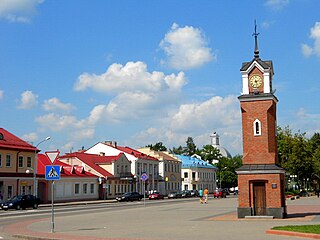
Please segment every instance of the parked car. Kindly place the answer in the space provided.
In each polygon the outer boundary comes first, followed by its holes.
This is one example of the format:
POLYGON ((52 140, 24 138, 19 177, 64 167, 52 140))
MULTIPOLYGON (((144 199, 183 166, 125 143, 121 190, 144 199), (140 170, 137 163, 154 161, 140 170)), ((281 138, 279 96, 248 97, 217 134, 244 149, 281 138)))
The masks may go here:
POLYGON ((192 198, 193 197, 198 197, 199 195, 199 194, 198 190, 190 190, 192 198))
POLYGON ((144 196, 137 192, 129 192, 125 193, 121 196, 120 197, 116 197, 116 199, 118 202, 127 201, 127 202, 130 201, 140 201, 143 197, 144 196))
POLYGON ((5 210, 5 211, 9 209, 17 209, 17 210, 29 208, 37 209, 39 204, 40 204, 40 200, 39 198, 32 195, 17 195, 7 201, 4 202, 0 204, 1 209, 5 210))
POLYGON ((192 196, 191 193, 191 191, 189 190, 183 190, 182 193, 182 198, 187 198, 192 196))
POLYGON ((300 197, 309 197, 310 196, 308 192, 306 190, 302 190, 299 194, 300 197))
POLYGON ((168 194, 168 199, 178 198, 182 198, 182 192, 173 192, 168 194))
POLYGON ((148 198, 150 199, 148 200, 153 200, 164 199, 164 195, 163 195, 159 192, 154 191, 153 193, 149 194, 148 198))
POLYGON ((214 198, 220 198, 218 197, 222 198, 226 198, 227 193, 225 192, 227 191, 224 191, 220 189, 213 192, 215 193, 213 194, 214 198))

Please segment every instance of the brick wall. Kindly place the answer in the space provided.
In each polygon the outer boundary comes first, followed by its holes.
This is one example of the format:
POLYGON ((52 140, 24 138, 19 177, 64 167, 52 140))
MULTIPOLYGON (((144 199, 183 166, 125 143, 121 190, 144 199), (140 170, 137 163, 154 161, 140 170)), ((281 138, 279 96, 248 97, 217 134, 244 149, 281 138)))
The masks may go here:
POLYGON ((276 102, 272 100, 261 100, 255 101, 241 102, 242 120, 243 144, 243 164, 277 164, 277 153, 276 130, 276 102), (258 119, 261 123, 261 135, 255 136, 254 133, 254 127, 253 127, 255 119, 258 119))
POLYGON ((239 207, 253 207, 253 181, 261 181, 265 182, 266 190, 266 208, 275 208, 284 207, 285 203, 282 198, 284 197, 282 192, 283 190, 284 178, 284 174, 256 174, 238 175, 238 182, 239 190, 238 201, 239 207), (276 184, 277 188, 272 188, 272 184, 276 184))

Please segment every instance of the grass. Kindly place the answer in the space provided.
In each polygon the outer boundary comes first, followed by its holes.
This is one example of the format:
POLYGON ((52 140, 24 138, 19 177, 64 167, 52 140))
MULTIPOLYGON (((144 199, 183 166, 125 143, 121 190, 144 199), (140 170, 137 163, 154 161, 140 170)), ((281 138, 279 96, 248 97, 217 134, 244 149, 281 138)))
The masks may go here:
POLYGON ((320 225, 293 225, 289 226, 278 226, 271 229, 276 230, 292 231, 295 232, 309 233, 320 234, 320 225))

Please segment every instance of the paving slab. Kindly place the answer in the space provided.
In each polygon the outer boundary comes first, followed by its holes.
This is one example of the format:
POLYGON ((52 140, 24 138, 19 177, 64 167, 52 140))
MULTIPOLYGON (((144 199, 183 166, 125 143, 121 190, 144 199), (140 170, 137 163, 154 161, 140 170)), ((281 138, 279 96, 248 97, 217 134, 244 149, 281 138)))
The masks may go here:
MULTIPOLYGON (((51 225, 51 219, 47 218, 34 220, 34 219, 4 226, 2 231, 14 237, 25 237, 25 239, 78 239, 97 240, 101 239, 116 240, 165 240, 191 240, 198 239, 205 240, 220 239, 251 240, 264 239, 268 240, 289 239, 294 239, 290 236, 267 234, 268 230, 275 226, 291 225, 314 224, 320 224, 320 199, 315 197, 302 198, 292 201, 287 199, 287 205, 289 216, 287 219, 238 219, 236 215, 237 203, 237 198, 233 197, 223 199, 209 199, 209 204, 199 204, 198 199, 183 202, 169 205, 164 203, 148 205, 144 206, 143 203, 136 203, 134 208, 118 209, 114 211, 107 210, 96 213, 88 213, 79 215, 59 216, 55 216, 55 233, 50 233, 51 225)), ((309 237, 303 236, 298 239, 310 239, 309 237)))

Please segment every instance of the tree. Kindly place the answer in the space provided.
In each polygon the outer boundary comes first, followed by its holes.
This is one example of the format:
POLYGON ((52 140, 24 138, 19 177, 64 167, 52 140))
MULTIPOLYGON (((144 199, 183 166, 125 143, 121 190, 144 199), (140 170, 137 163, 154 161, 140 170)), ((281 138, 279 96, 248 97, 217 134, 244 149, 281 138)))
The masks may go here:
POLYGON ((211 145, 204 145, 202 149, 198 149, 196 152, 197 155, 201 156, 201 159, 207 161, 208 161, 211 165, 213 160, 219 160, 222 156, 219 149, 216 148, 211 145))
POLYGON ((154 145, 150 144, 145 147, 149 147, 151 150, 158 151, 167 151, 167 149, 163 144, 162 142, 158 142, 154 145))
POLYGON ((188 137, 186 141, 186 150, 185 154, 188 156, 191 156, 195 154, 197 149, 197 148, 194 142, 192 137, 188 137))
POLYGON ((181 155, 185 155, 185 148, 183 148, 180 144, 180 146, 176 148, 177 147, 173 147, 172 151, 170 148, 169 152, 172 154, 181 155))
POLYGON ((219 162, 215 165, 218 167, 217 178, 219 182, 219 188, 220 186, 220 182, 222 188, 229 188, 234 187, 238 185, 238 177, 236 171, 242 164, 242 156, 238 155, 231 158, 221 157, 219 162))
POLYGON ((298 185, 305 187, 307 181, 311 181, 314 175, 314 170, 316 167, 316 160, 314 159, 316 146, 318 142, 318 136, 316 135, 311 142, 306 138, 305 133, 301 133, 299 131, 293 135, 291 131, 287 125, 283 131, 279 126, 278 131, 278 156, 280 165, 291 175, 297 175, 298 185))

